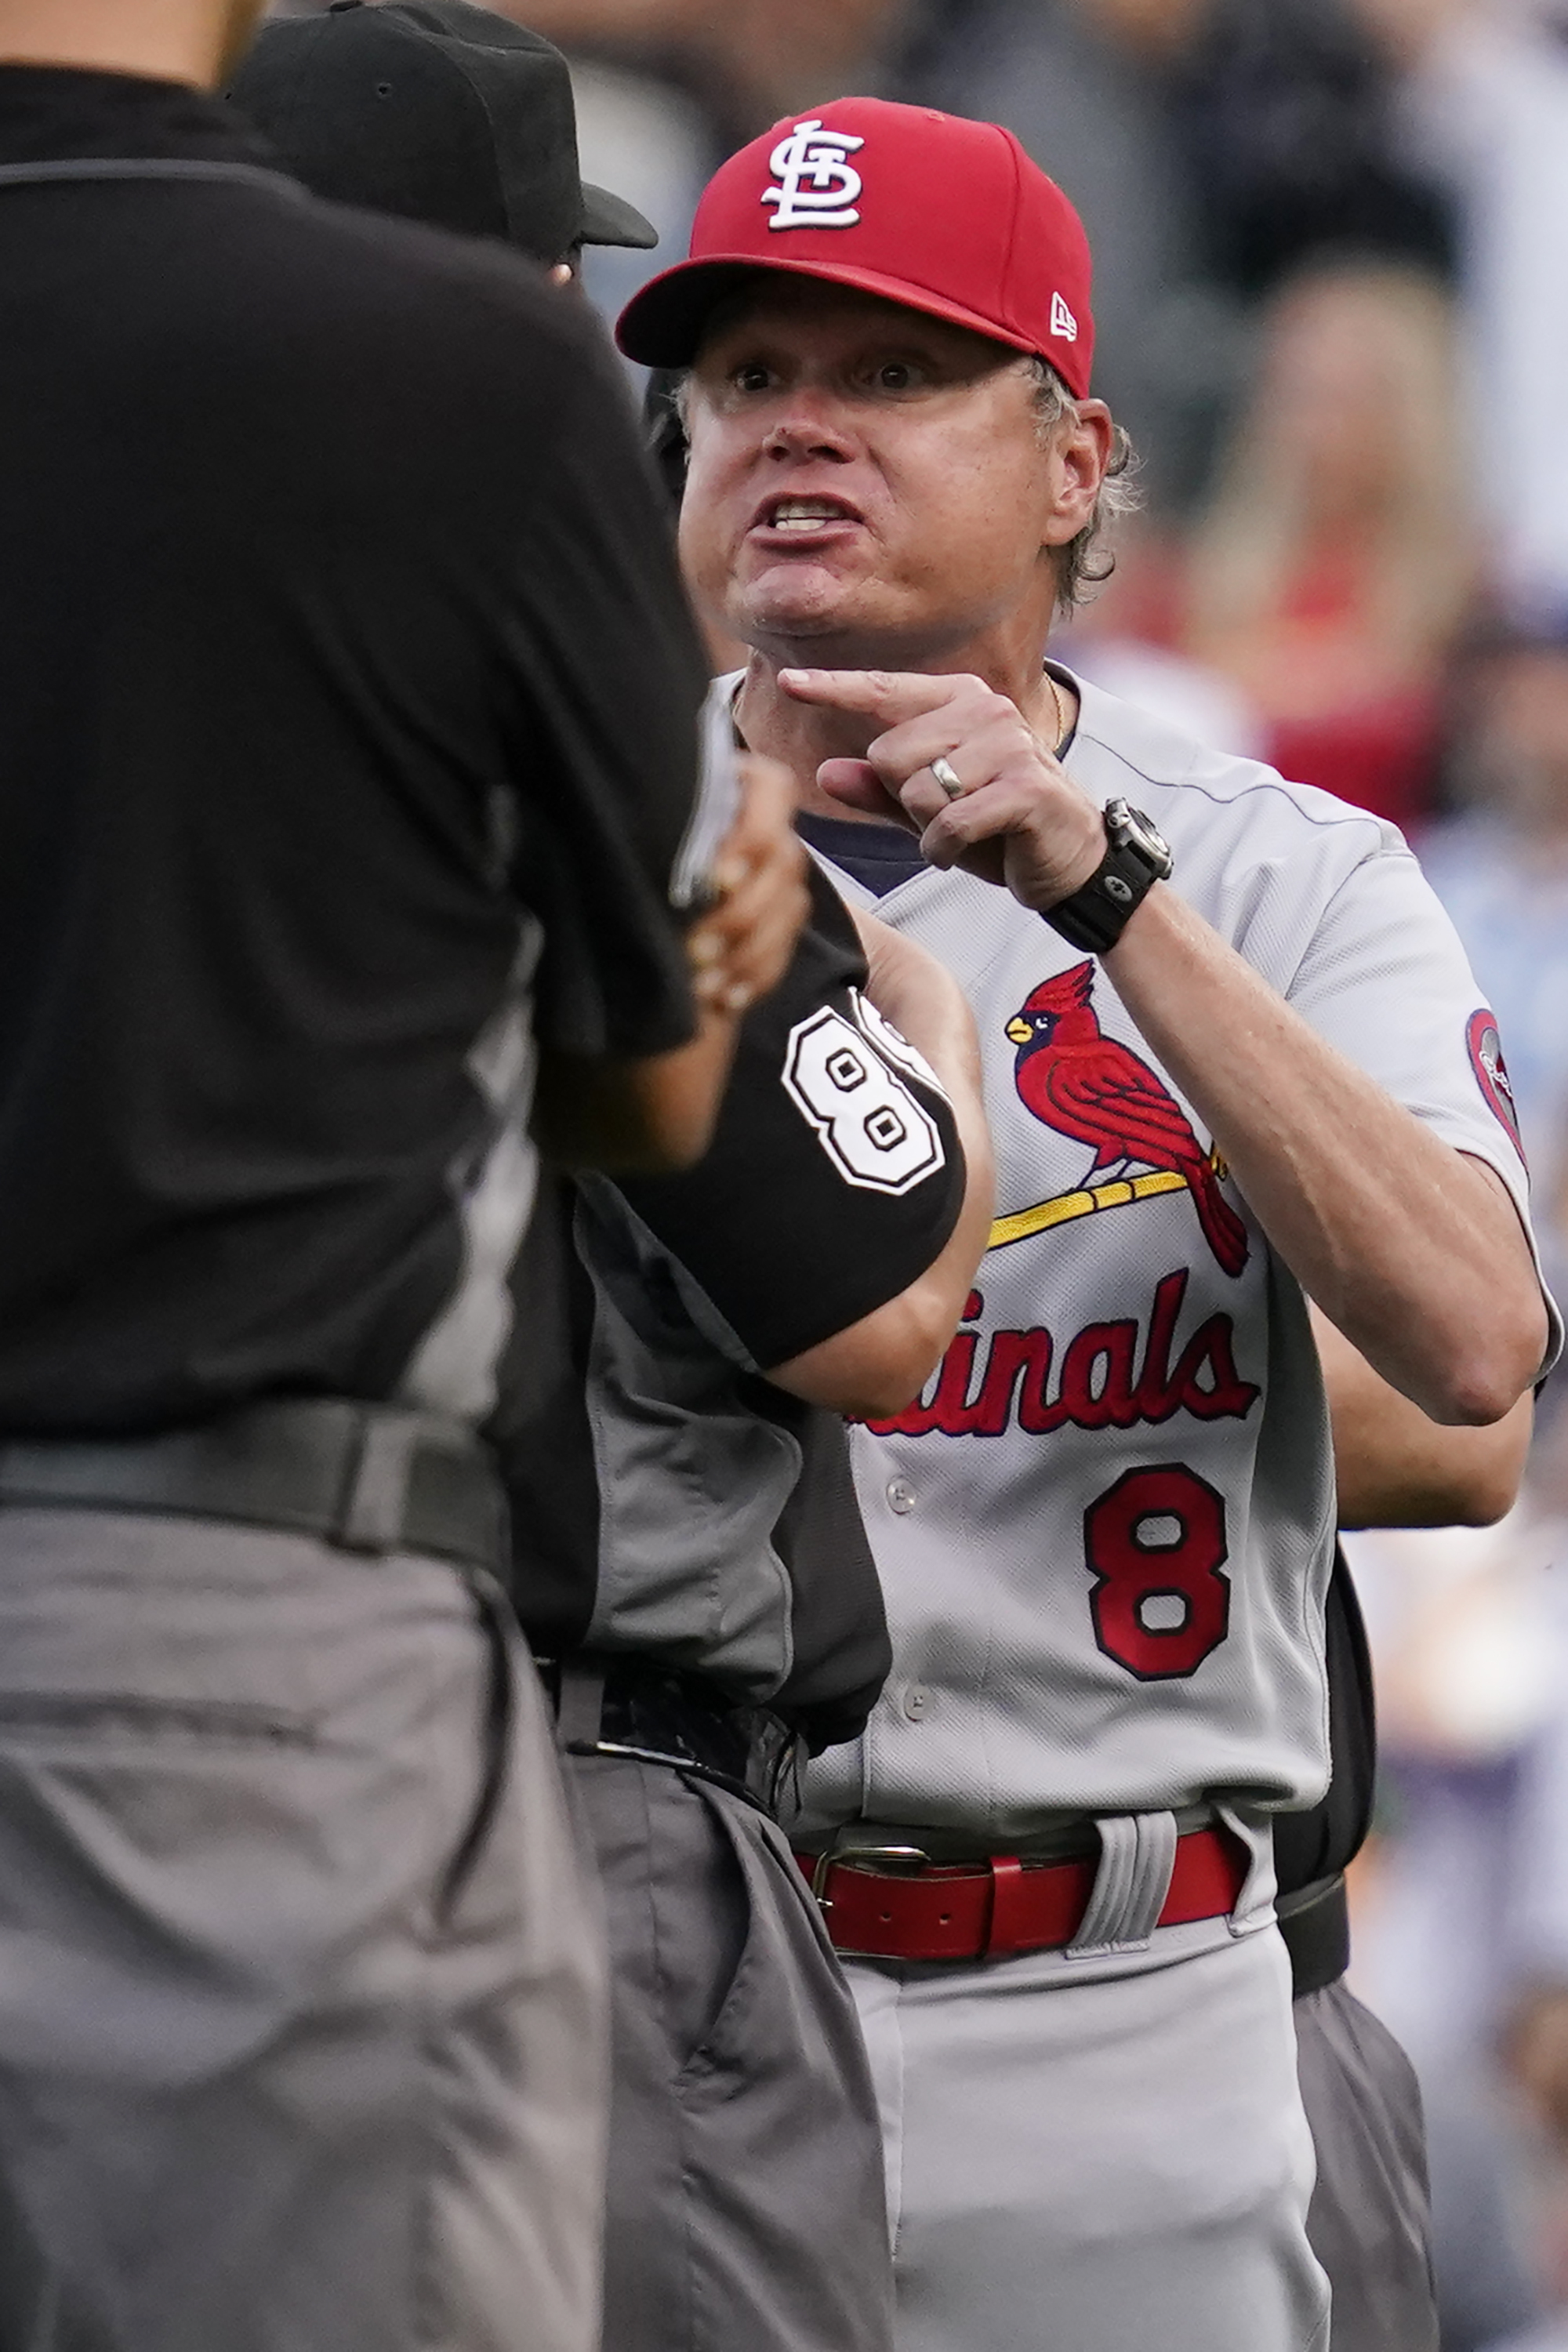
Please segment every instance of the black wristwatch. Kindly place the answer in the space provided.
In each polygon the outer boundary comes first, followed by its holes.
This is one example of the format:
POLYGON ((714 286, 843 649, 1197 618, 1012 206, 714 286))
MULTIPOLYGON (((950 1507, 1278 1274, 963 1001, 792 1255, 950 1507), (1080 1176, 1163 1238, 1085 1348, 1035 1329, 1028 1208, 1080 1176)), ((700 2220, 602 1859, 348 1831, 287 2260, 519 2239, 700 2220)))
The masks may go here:
POLYGON ((1174 861, 1169 845, 1147 816, 1119 797, 1107 802, 1103 813, 1108 848, 1100 866, 1078 891, 1043 912, 1043 919, 1078 949, 1101 955, 1116 944, 1131 917, 1156 881, 1170 877, 1174 861))

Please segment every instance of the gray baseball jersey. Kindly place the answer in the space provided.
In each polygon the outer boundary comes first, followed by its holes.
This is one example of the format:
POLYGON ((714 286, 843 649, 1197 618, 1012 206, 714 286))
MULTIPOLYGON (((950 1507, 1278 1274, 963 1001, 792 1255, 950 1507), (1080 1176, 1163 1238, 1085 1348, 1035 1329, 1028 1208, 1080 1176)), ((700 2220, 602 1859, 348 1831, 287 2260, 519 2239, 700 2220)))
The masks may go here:
MULTIPOLYGON (((862 1739, 813 1768, 808 1809, 816 1824, 861 1818, 1018 1837, 1054 1813, 1154 1811, 1222 1794, 1268 1807, 1315 1801, 1328 1776, 1321 1612, 1333 1528, 1332 1455, 1317 1355, 1300 1286, 1269 1247, 1194 1111, 1144 1042, 1104 970, 1002 891, 963 874, 923 870, 876 901, 880 917, 936 952, 961 979, 978 1018, 999 1171, 998 1219, 960 1332, 926 1393, 897 1420, 854 1432, 857 1487, 887 1591, 896 1670, 862 1739)), ((1121 793, 1146 811, 1173 845, 1176 888, 1317 1030, 1446 1141, 1495 1169, 1527 1218, 1527 1181, 1496 1030, 1453 929, 1397 832, 1383 822, 1256 763, 1206 751, 1161 721, 1086 684, 1067 767, 1100 802, 1121 793)))

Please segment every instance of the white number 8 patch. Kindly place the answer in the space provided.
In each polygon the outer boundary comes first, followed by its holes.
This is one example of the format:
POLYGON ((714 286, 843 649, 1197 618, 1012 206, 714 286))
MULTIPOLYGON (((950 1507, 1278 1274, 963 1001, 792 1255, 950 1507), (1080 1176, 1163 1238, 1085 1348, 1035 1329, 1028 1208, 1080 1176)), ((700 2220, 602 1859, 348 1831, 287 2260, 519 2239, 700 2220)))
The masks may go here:
POLYGON ((897 1195, 903 1194, 944 1163, 941 1132, 923 1106, 861 1031, 837 1011, 826 1007, 790 1032, 783 1076, 787 1092, 817 1133, 825 1150, 848 1184, 897 1195))

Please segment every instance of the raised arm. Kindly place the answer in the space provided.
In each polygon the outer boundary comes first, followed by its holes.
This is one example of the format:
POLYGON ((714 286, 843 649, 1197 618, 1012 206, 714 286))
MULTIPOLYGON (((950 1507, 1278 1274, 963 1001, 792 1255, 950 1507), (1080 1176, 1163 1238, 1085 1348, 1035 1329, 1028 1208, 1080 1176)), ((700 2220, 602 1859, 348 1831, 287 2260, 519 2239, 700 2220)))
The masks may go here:
POLYGON ((952 1106, 965 1160, 964 1197, 958 1219, 941 1255, 901 1292, 851 1326, 768 1372, 773 1383, 809 1402, 857 1417, 874 1418, 900 1412, 926 1383, 954 1334, 986 1244, 994 1206, 994 1171, 990 1136, 982 1102, 979 1048, 973 1017, 957 982, 933 957, 871 916, 857 911, 856 919, 870 968, 867 992, 877 1008, 921 1053, 941 1081, 952 1106))
POLYGON ((1321 1038, 1172 890, 1158 885, 1106 961, 1123 1002, 1205 1122, 1275 1248, 1323 1313, 1392 1386, 1438 1423, 1483 1425, 1501 1420, 1540 1373, 1548 1331, 1540 1283, 1518 1213, 1498 1175, 1449 1146, 1321 1038))
POLYGON ((1325 1379, 1332 1426, 1339 1523, 1344 1528, 1493 1525, 1517 1498, 1533 1426, 1533 1399, 1526 1394, 1499 1421, 1486 1427, 1439 1426, 1380 1377, 1338 1329, 1314 1308, 1312 1318, 1325 1379))
MULTIPOLYGON (((1325 1314, 1386 1381, 1436 1423, 1479 1425, 1501 1420, 1539 1374, 1549 1332, 1541 1286, 1519 1214, 1500 1178, 1450 1146, 1323 1038, 1167 884, 1155 884, 1104 960, 1122 1003, 1208 1128, 1274 1248, 1325 1314)), ((883 722, 862 759, 829 760, 818 772, 823 786, 838 797, 911 824, 933 866, 963 866, 1043 913, 1082 887, 1105 856, 1103 823, 1097 806, 1046 749, 1016 705, 978 678, 784 670, 779 684, 798 698, 883 722), (964 789, 950 799, 931 771, 932 759, 949 759, 964 789)))
POLYGON ((986 1240, 992 1208, 992 1156, 980 1102, 973 1024, 956 985, 940 965, 874 923, 859 937, 843 899, 823 873, 809 876, 814 909, 783 982, 747 1018, 710 1151, 687 1176, 626 1181, 626 1202, 668 1253, 721 1325, 721 1345, 737 1345, 771 1382, 812 1404, 868 1418, 902 1410, 934 1369, 957 1326, 986 1240))
POLYGON ((548 1157, 563 1166, 616 1172, 655 1172, 691 1166, 707 1149, 732 1058, 740 1024, 752 1004, 774 988, 788 964, 808 906, 803 851, 792 826, 793 786, 786 771, 771 761, 750 758, 742 762, 742 804, 720 852, 713 878, 718 898, 687 939, 699 1028, 690 1043, 660 1055, 634 1059, 589 1060, 546 1050, 541 1055, 533 1118, 534 1136, 548 1157))

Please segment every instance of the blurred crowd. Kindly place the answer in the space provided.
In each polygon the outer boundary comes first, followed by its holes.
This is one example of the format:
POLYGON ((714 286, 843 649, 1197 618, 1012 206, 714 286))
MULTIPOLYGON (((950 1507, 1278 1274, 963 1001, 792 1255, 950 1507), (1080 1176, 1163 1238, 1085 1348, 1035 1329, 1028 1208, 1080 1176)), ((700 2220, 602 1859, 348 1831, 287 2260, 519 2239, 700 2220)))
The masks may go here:
MULTIPOLYGON (((1099 682, 1395 821, 1414 842, 1463 938, 1499 1024, 1535 1181, 1538 1228, 1560 1298, 1568 1289, 1568 0, 510 0, 572 56, 584 176, 621 190, 661 231, 657 252, 595 251, 585 277, 606 313, 681 252, 698 192, 718 160, 775 119, 855 89, 1005 122, 1079 206, 1097 257, 1098 383, 1140 452, 1140 514, 1122 530, 1115 574, 1059 650, 1099 682)), ((1446 2352, 1568 2347, 1568 1411, 1546 1395, 1525 1500, 1500 1528, 1360 1538, 1354 1554, 1378 1652, 1384 1759, 1379 1829, 1359 1887, 1357 1985, 1407 2042, 1428 2094, 1446 2352)))

